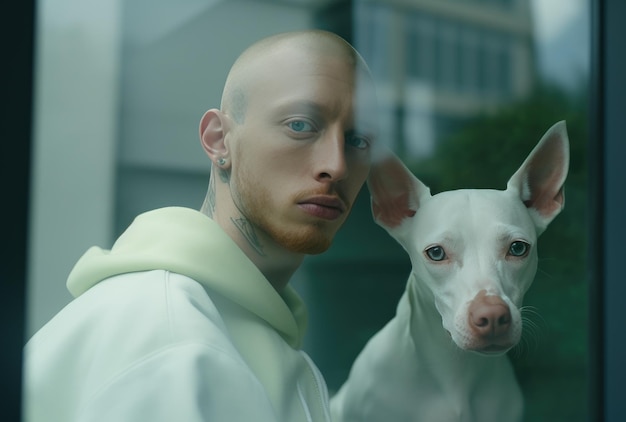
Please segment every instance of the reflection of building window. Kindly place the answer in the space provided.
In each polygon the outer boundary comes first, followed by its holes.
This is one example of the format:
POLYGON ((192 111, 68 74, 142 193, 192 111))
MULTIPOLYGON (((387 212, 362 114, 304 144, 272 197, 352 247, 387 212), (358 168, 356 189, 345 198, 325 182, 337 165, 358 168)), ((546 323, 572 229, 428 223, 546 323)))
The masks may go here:
POLYGON ((368 63, 373 74, 378 78, 387 79, 391 77, 391 66, 389 60, 381 60, 382 57, 388 56, 387 47, 391 33, 390 29, 392 16, 392 9, 374 4, 373 5, 356 9, 356 20, 359 26, 356 43, 360 52, 368 63))
POLYGON ((410 143, 415 141, 415 127, 428 128, 424 132, 433 139, 419 141, 431 146, 459 123, 479 113, 490 110, 505 102, 521 98, 530 92, 534 78, 531 41, 532 28, 529 11, 522 0, 459 0, 451 7, 452 0, 433 2, 429 0, 398 0, 393 4, 371 1, 358 2, 356 23, 357 47, 369 63, 382 91, 383 104, 388 108, 381 113, 388 116, 389 138, 394 139, 407 151, 419 154, 430 148, 414 148, 410 143), (422 122, 417 126, 409 121, 422 122))
POLYGON ((482 53, 481 62, 483 67, 482 74, 482 93, 495 98, 508 98, 512 91, 511 80, 511 71, 512 73, 510 47, 503 35, 495 33, 487 33, 482 44, 482 53))
POLYGON ((512 91, 511 80, 511 72, 512 74, 511 61, 512 61, 510 44, 505 41, 500 47, 499 51, 497 52, 496 63, 498 79, 498 85, 496 90, 500 96, 509 97, 512 91))
POLYGON ((509 41, 506 35, 495 31, 480 30, 471 26, 417 15, 407 18, 406 53, 406 71, 408 79, 430 84, 438 91, 463 95, 486 95, 494 97, 507 97, 512 93, 511 60, 509 41))
POLYGON ((478 55, 479 51, 479 39, 476 30, 468 27, 463 28, 459 37, 458 49, 460 66, 459 79, 459 87, 462 94, 477 94, 479 90, 478 85, 479 59, 478 55))
POLYGON ((436 85, 440 90, 447 92, 453 92, 458 90, 455 81, 455 75, 461 71, 457 63, 456 50, 457 41, 456 34, 453 24, 444 21, 440 21, 438 26, 437 37, 437 69, 436 74, 437 78, 436 85))
POLYGON ((407 26, 406 58, 407 62, 407 74, 410 79, 416 79, 425 82, 433 82, 435 75, 435 50, 435 28, 434 21, 426 17, 414 16, 410 20, 407 26))

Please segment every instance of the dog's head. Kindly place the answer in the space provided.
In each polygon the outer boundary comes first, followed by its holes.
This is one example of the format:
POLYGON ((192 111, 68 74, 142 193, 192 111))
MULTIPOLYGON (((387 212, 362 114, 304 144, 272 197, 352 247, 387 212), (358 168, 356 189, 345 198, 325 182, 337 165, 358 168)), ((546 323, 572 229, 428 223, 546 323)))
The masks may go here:
POLYGON ((373 164, 367 184, 372 197, 372 210, 375 221, 389 232, 408 252, 418 283, 418 294, 431 295, 444 327, 458 347, 486 354, 502 354, 518 343, 522 329, 520 310, 524 295, 533 281, 537 267, 537 238, 561 210, 564 204, 563 184, 567 175, 569 160, 569 146, 565 123, 559 122, 549 129, 521 166, 509 180, 506 190, 468 189, 449 191, 431 195, 429 188, 414 176, 395 155, 391 154, 373 164))

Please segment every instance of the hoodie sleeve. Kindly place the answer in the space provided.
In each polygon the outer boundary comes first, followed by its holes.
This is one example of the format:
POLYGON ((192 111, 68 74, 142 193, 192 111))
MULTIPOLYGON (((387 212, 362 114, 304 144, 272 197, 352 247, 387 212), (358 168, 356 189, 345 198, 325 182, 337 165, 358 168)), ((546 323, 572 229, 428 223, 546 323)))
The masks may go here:
POLYGON ((136 363, 105 385, 79 408, 76 421, 157 422, 178 420, 188 422, 221 421, 275 421, 274 412, 261 385, 248 368, 229 355, 206 344, 191 343, 173 346, 155 353, 136 363))

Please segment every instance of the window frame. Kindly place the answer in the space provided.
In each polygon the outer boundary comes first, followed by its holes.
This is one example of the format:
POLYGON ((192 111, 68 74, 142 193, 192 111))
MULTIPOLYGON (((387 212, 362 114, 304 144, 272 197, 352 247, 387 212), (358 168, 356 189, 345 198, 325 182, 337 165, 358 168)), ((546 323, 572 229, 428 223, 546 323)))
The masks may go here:
MULTIPOLYGON (((589 197, 590 316, 589 326, 590 378, 589 389, 590 421, 619 421, 626 415, 626 401, 621 396, 626 370, 626 337, 621 322, 626 320, 626 307, 622 302, 626 292, 620 254, 626 234, 626 196, 623 191, 626 179, 626 168, 619 159, 626 157, 626 119, 623 115, 626 108, 626 60, 626 26, 622 24, 626 15, 626 3, 621 0, 591 0, 592 32, 592 59, 590 111, 589 162, 590 190, 595 193, 589 197)), ((5 221, 11 221, 9 238, 22 239, 10 245, 6 255, 5 277, 1 280, 5 288, 1 297, 2 321, 6 343, 2 350, 3 368, 9 368, 2 379, 3 403, 0 413, 4 416, 3 420, 21 420, 21 351, 25 340, 24 333, 26 266, 26 247, 22 247, 26 240, 28 207, 28 193, 31 169, 30 145, 32 113, 33 65, 35 18, 35 0, 26 0, 14 4, 3 28, 8 46, 6 50, 14 52, 7 76, 22 75, 8 84, 3 106, 7 109, 3 116, 15 116, 5 127, 12 154, 2 155, 12 160, 2 169, 8 171, 7 183, 9 207, 4 210, 8 214, 5 221)))
POLYGON ((590 290, 589 300, 590 306, 589 336, 590 374, 589 391, 590 421, 619 421, 626 415, 626 402, 622 398, 623 381, 626 376, 626 364, 623 358, 626 354, 626 336, 620 322, 626 320, 626 308, 621 301, 626 295, 626 285, 621 267, 623 244, 620 239, 626 239, 626 225, 622 217, 626 214, 626 199, 623 191, 626 184, 626 168, 620 160, 626 157, 626 143, 623 138, 626 131, 626 120, 623 115, 626 108, 626 58, 623 53, 626 49, 626 29, 622 23, 626 15, 626 4, 620 0, 591 0, 592 21, 590 125, 591 129, 588 142, 589 162, 590 192, 595 192, 589 198, 591 220, 589 226, 590 290))

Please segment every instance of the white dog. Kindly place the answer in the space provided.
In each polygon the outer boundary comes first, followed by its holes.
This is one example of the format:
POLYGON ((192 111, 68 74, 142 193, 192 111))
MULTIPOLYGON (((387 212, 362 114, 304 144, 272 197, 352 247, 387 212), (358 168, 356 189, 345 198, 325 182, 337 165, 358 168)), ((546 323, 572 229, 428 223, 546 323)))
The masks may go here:
POLYGON ((565 122, 559 122, 549 129, 508 183, 506 190, 470 189, 443 192, 433 196, 425 185, 412 175, 399 159, 392 155, 373 166, 368 183, 372 198, 374 220, 402 245, 409 255, 413 267, 405 291, 399 302, 396 316, 370 340, 353 365, 349 378, 333 399, 331 405, 334 421, 374 422, 425 421, 513 422, 522 420, 523 399, 511 365, 505 353, 519 342, 522 330, 520 311, 524 295, 534 279, 537 267, 537 238, 561 210, 564 203, 563 186, 569 166, 569 146, 565 122))

